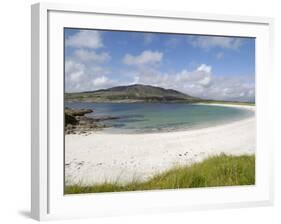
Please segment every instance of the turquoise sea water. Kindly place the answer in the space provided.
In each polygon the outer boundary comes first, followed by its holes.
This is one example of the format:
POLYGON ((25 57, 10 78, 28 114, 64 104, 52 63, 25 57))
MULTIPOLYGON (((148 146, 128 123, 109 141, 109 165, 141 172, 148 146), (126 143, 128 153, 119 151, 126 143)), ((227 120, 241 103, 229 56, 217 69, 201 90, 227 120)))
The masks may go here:
POLYGON ((71 108, 81 108, 94 109, 93 113, 86 115, 90 117, 109 116, 117 116, 121 119, 104 121, 102 122, 111 127, 103 129, 104 132, 121 133, 139 133, 162 132, 190 129, 212 126, 233 121, 238 120, 252 116, 254 112, 243 109, 228 107, 190 104, 174 103, 169 104, 159 103, 83 103, 72 102, 74 103, 65 103, 65 106, 71 108))

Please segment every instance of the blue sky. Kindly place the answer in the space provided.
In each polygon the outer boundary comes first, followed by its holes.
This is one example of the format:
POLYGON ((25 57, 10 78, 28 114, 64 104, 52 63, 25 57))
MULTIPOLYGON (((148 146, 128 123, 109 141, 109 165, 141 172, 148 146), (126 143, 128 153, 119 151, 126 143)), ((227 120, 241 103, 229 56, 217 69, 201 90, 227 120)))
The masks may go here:
POLYGON ((255 38, 249 38, 176 34, 110 31, 91 30, 65 29, 65 80, 66 92, 74 92, 95 90, 119 85, 144 84, 159 86, 166 88, 172 88, 194 96, 211 99, 228 100, 251 101, 255 99, 255 38))

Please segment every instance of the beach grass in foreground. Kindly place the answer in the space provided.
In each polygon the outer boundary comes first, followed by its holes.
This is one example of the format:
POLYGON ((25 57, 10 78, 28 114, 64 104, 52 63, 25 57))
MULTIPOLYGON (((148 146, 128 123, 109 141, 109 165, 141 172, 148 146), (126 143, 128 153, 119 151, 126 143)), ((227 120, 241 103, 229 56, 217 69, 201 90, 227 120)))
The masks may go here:
POLYGON ((246 102, 230 101, 225 101, 209 100, 201 100, 199 103, 213 104, 232 105, 250 106, 255 106, 255 102, 246 102))
POLYGON ((255 155, 249 155, 234 156, 222 154, 220 155, 211 157, 199 163, 196 163, 190 166, 185 166, 175 167, 163 173, 159 174, 144 182, 133 181, 123 185, 116 183, 104 183, 96 185, 86 186, 79 184, 65 186, 65 194, 97 193, 106 192, 136 191, 149 190, 169 189, 190 188, 225 186, 250 185, 255 185, 255 155))

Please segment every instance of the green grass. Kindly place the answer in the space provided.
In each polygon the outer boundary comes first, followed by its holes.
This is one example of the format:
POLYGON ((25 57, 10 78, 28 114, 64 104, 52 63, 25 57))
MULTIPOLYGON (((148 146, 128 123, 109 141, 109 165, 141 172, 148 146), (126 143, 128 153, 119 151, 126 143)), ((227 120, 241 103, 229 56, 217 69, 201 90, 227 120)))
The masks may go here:
POLYGON ((246 102, 230 101, 225 101, 209 100, 202 100, 197 102, 201 103, 216 104, 225 104, 238 105, 242 105, 255 106, 255 102, 246 102))
POLYGON ((140 182, 134 181, 128 184, 122 185, 115 183, 105 183, 97 185, 83 186, 78 184, 74 185, 66 185, 65 190, 65 194, 93 193, 108 192, 133 191, 167 189, 191 188, 206 187, 224 186, 247 185, 251 185, 255 184, 255 156, 253 155, 231 156, 222 154, 222 155, 211 157, 199 163, 196 163, 190 166, 175 167, 170 170, 155 176, 149 180, 144 182, 140 182))

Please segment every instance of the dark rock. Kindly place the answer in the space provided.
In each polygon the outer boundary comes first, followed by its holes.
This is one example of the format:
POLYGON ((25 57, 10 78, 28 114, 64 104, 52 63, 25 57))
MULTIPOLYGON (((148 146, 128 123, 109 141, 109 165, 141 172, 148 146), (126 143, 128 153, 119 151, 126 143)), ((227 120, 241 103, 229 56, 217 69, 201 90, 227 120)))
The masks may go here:
POLYGON ((89 123, 85 120, 83 121, 84 120, 81 121, 80 119, 79 124, 80 125, 85 125, 89 123))
POLYGON ((71 124, 67 124, 66 127, 67 129, 71 130, 73 127, 73 125, 71 124))
POLYGON ((65 126, 70 125, 68 124, 75 125, 79 122, 75 119, 75 117, 66 113, 65 114, 65 126))
POLYGON ((106 116, 96 117, 94 118, 85 116, 85 114, 94 112, 90 109, 75 109, 65 108, 65 134, 77 134, 77 133, 81 134, 85 134, 94 130, 99 130, 103 128, 108 127, 104 124, 99 122, 101 121, 119 119, 119 117, 110 116, 106 116))

